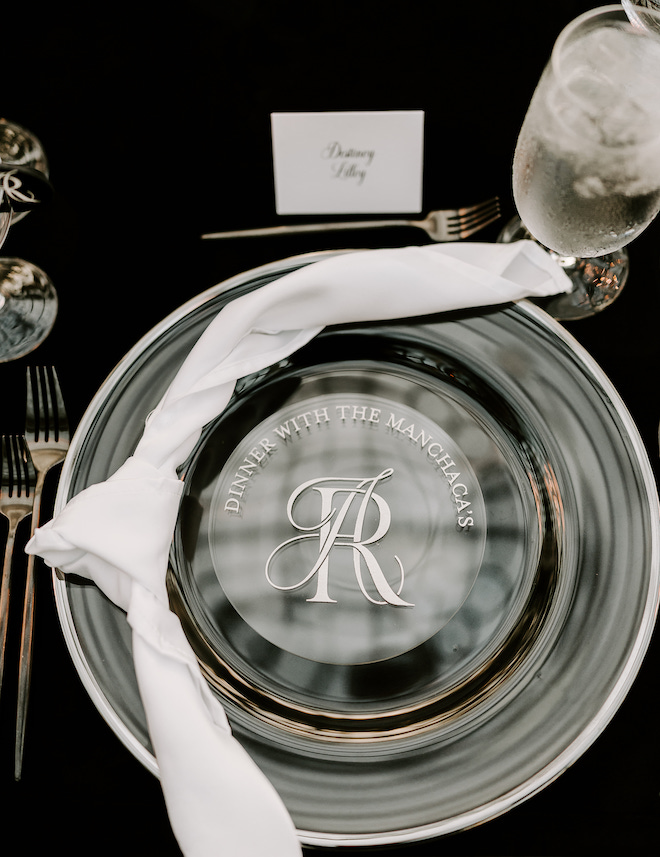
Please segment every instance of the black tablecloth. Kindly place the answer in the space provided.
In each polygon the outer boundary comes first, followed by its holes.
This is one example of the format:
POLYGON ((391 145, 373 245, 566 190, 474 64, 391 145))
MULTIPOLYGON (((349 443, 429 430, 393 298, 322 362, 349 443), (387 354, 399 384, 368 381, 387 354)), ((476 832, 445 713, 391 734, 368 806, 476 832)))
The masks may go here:
MULTIPOLYGON (((25 364, 55 364, 74 426, 107 375, 135 342, 170 311, 216 282, 264 263, 314 250, 424 243, 424 233, 408 230, 333 233, 225 242, 201 242, 201 232, 283 223, 288 219, 275 215, 269 115, 274 111, 423 109, 426 113, 424 210, 468 204, 499 193, 506 219, 514 214, 510 186, 511 157, 526 106, 557 34, 569 20, 596 4, 565 0, 540 5, 502 2, 384 4, 379 2, 308 4, 195 0, 168 6, 138 2, 97 6, 76 2, 25 5, 21 12, 3 9, 0 19, 3 63, 0 114, 35 131, 49 155, 55 199, 12 228, 2 255, 22 257, 44 268, 54 280, 60 299, 59 318, 49 340, 28 358, 0 366, 0 431, 22 431, 25 364)), ((57 847, 68 855, 166 857, 180 853, 170 830, 158 782, 120 743, 83 690, 60 632, 48 571, 39 567, 34 668, 23 780, 13 783, 14 683, 7 673, 0 708, 0 768, 3 850, 42 855, 57 847)), ((509 813, 478 828, 436 841, 393 850, 395 855, 592 855, 607 849, 638 855, 656 852, 659 811, 657 693, 658 643, 656 638, 633 688, 611 724, 593 746, 557 781, 509 813)), ((628 286, 613 308, 594 318, 567 326, 613 380, 637 423, 655 468, 660 410, 655 383, 659 369, 660 224, 656 223, 630 247, 632 269, 628 286)), ((9 660, 16 648, 16 618, 11 623, 9 660)), ((495 241, 498 225, 478 237, 495 241)))

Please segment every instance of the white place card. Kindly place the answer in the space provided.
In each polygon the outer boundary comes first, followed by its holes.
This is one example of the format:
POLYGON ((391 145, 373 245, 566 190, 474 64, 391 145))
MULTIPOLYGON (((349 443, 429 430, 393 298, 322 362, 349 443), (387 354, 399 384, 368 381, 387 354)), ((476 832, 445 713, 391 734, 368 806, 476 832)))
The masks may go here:
POLYGON ((271 120, 276 210, 278 214, 348 214, 420 212, 422 205, 424 110, 404 111, 374 111, 283 113, 272 113, 271 120))

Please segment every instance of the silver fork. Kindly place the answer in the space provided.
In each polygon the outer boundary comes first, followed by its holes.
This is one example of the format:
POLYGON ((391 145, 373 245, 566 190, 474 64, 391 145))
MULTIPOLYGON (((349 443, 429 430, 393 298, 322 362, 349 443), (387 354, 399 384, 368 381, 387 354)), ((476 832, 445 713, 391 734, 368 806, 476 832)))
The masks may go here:
MULTIPOLYGON (((56 371, 51 367, 29 367, 27 371, 26 422, 25 436, 37 474, 34 496, 34 509, 32 517, 32 534, 39 525, 40 521, 42 493, 47 473, 56 465, 64 460, 69 447, 69 429, 66 411, 56 371)), ((34 614, 34 595, 35 587, 34 570, 35 556, 28 555, 19 659, 18 693, 14 774, 17 781, 21 779, 26 722, 32 665, 34 614)))
POLYGON ((464 208, 432 211, 422 220, 380 220, 301 224, 222 232, 207 233, 202 235, 202 239, 210 239, 280 235, 294 233, 388 227, 412 227, 424 229, 434 242, 449 242, 467 238, 494 222, 501 216, 498 196, 484 202, 464 208))
POLYGON ((22 520, 32 513, 35 499, 36 475, 29 450, 23 437, 15 435, 4 435, 1 441, 1 453, 2 463, 0 483, 0 511, 9 521, 0 588, 0 691, 3 679, 8 623, 12 562, 18 526, 22 520))

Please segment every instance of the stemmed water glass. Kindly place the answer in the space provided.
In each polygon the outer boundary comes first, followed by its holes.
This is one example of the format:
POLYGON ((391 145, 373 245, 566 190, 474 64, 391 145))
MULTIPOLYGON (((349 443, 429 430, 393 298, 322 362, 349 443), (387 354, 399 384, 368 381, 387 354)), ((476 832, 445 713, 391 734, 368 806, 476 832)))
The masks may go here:
POLYGON ((573 281, 572 292, 549 299, 544 306, 556 318, 568 320, 589 316, 609 305, 621 292, 628 274, 628 255, 624 248, 650 224, 660 208, 660 12, 644 7, 644 26, 630 20, 621 4, 595 8, 572 21, 560 34, 530 103, 517 143, 513 166, 513 194, 520 217, 508 224, 499 239, 506 242, 529 236, 548 249, 573 281))
MULTIPOLYGON (((34 264, 15 257, 0 257, 0 363, 16 359, 28 353, 38 346, 51 330, 57 313, 57 294, 47 274, 34 264)), ((33 207, 41 203, 49 196, 51 189, 48 179, 48 163, 41 143, 30 131, 15 123, 0 118, 0 248, 11 226, 24 218, 33 207)))

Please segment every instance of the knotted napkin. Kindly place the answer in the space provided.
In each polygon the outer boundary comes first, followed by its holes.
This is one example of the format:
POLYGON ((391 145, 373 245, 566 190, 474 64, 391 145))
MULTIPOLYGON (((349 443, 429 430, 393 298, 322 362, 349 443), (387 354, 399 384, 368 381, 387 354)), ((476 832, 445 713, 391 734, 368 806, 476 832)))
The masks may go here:
POLYGON ((317 335, 326 325, 413 317, 450 310, 490 305, 570 290, 570 280, 543 249, 529 240, 510 244, 450 244, 362 251, 331 256, 304 266, 225 305, 199 338, 155 410, 149 416, 135 452, 106 482, 91 486, 70 500, 56 517, 38 530, 26 549, 41 556, 50 567, 89 578, 126 614, 130 625, 136 674, 172 828, 186 857, 292 857, 301 853, 293 822, 274 788, 232 735, 224 710, 205 682, 176 615, 169 609, 166 584, 169 550, 184 485, 176 471, 197 443, 203 427, 224 410, 238 379, 283 359, 317 335))

